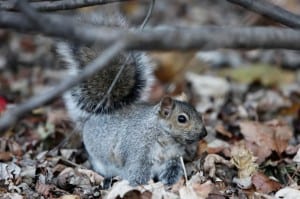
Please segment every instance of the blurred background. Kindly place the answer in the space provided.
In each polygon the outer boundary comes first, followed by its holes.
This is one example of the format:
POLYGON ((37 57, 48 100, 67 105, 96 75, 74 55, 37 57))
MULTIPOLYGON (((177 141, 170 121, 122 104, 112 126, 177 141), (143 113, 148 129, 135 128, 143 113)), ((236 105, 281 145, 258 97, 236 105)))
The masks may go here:
MULTIPOLYGON (((155 75, 157 79, 152 89, 149 101, 156 102, 166 93, 175 96, 184 92, 190 101, 203 116, 209 133, 201 148, 211 153, 222 153, 225 157, 229 157, 225 149, 243 139, 261 163, 267 160, 281 160, 289 155, 294 155, 299 147, 300 139, 300 52, 288 50, 238 50, 220 49, 215 51, 163 52, 148 52, 155 66, 155 75), (282 127, 286 128, 280 133, 291 135, 284 141, 279 139, 278 143, 290 146, 289 150, 284 148, 286 156, 282 156, 282 149, 270 158, 270 153, 264 154, 259 153, 260 145, 254 145, 252 140, 248 137, 248 130, 252 128, 241 123, 243 121, 255 121, 256 133, 266 125, 273 128, 282 127)), ((34 35, 18 33, 12 31, 0 29, 0 116, 5 111, 24 101, 33 95, 38 94, 55 85, 65 77, 66 71, 59 63, 55 53, 55 40, 41 35, 34 35)), ((223 0, 161 0, 156 2, 148 27, 168 25, 184 27, 189 26, 214 25, 230 27, 257 26, 281 26, 281 25, 223 0)), ((53 148, 74 130, 64 106, 62 99, 58 98, 54 101, 33 111, 6 132, 3 138, 13 137, 13 142, 16 146, 10 153, 21 156, 31 150, 30 157, 53 148)), ((131 26, 137 27, 142 23, 149 7, 149 2, 142 2, 134 1, 117 4, 84 8, 73 11, 60 11, 67 14, 90 13, 96 13, 115 5, 122 12, 131 26)), ((300 0, 269 0, 272 2, 294 13, 300 13, 300 0)), ((78 150, 71 160, 79 164, 86 162, 86 157, 82 157, 82 151, 78 150)), ((267 164, 266 170, 279 178, 279 169, 267 164)), ((80 139, 66 143, 65 147, 76 147, 81 146, 80 139)), ((280 179, 282 183, 287 182, 289 178, 285 172, 280 179)), ((268 149, 272 149, 274 143, 264 142, 268 149)), ((295 178, 299 183, 300 176, 295 174, 295 178)), ((260 136, 254 133, 253 137, 260 136)))

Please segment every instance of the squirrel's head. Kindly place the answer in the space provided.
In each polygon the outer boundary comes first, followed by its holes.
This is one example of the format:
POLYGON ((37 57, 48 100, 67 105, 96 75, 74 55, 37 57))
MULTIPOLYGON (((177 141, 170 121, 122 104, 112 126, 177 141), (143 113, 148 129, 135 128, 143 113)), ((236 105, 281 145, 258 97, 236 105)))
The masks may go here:
POLYGON ((170 97, 164 97, 161 101, 159 111, 159 122, 163 129, 177 140, 182 143, 191 143, 196 142, 200 140, 207 135, 207 132, 204 125, 200 114, 196 111, 194 107, 187 103, 182 101, 175 100, 170 97))

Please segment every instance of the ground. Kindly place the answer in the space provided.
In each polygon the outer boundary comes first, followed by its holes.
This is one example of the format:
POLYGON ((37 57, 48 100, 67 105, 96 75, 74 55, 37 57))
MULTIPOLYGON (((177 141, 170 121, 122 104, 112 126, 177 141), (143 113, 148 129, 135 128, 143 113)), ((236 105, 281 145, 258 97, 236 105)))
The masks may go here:
MULTIPOLYGON (((300 196, 300 174, 299 170, 300 154, 300 55, 298 51, 278 50, 221 50, 214 51, 172 52, 148 52, 156 66, 156 79, 148 101, 157 102, 166 93, 176 96, 184 92, 188 99, 202 115, 209 135, 200 142, 197 158, 192 162, 187 162, 183 165, 187 171, 187 176, 171 187, 163 186, 160 182, 137 187, 130 187, 126 182, 116 178, 111 189, 102 190, 103 177, 92 171, 81 141, 80 134, 71 121, 60 97, 55 100, 26 114, 22 119, 1 135, 0 142, 0 198, 154 198, 269 198, 283 196, 293 198, 300 196)), ((5 115, 5 111, 13 108, 31 96, 47 90, 65 77, 65 69, 61 66, 55 53, 54 40, 41 35, 19 33, 9 30, 0 29, 0 114, 5 115)), ((224 1, 219 0, 207 1, 183 1, 166 0, 157 2, 149 22, 151 26, 167 24, 172 25, 199 25, 203 24, 251 26, 255 25, 268 26, 279 26, 278 24, 224 1)), ((146 12, 147 3, 122 3, 121 10, 133 25, 140 24, 146 12)), ((296 0, 291 0, 287 2, 279 1, 279 5, 294 12, 300 12, 300 3, 296 0)), ((99 7, 82 9, 78 12, 99 12, 99 7)))

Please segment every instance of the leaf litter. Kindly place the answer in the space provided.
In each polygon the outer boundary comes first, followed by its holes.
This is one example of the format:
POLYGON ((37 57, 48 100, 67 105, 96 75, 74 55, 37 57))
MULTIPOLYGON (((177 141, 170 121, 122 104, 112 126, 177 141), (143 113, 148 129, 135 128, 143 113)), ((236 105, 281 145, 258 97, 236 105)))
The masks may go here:
MULTIPOLYGON (((151 92, 151 100, 156 102, 166 93, 178 95, 184 92, 189 100, 203 116, 209 135, 199 143, 197 157, 193 162, 184 162, 187 172, 187 181, 183 178, 172 186, 165 186, 159 182, 150 182, 146 185, 134 187, 129 186, 128 182, 114 177, 111 189, 103 190, 104 178, 92 170, 81 142, 81 138, 68 115, 61 99, 34 110, 3 135, 0 140, 0 198, 57 198, 66 199, 89 198, 167 198, 282 198, 291 199, 300 197, 300 171, 299 167, 300 157, 300 106, 299 61, 290 59, 295 52, 285 51, 268 51, 256 50, 247 52, 221 50, 208 53, 202 52, 192 52, 188 53, 174 52, 163 54, 157 52, 150 54, 157 65, 156 73, 158 78, 151 92)), ((0 40, 4 42, 0 49, 0 116, 6 110, 25 100, 30 96, 52 86, 65 75, 65 71, 60 68, 52 52, 53 41, 46 37, 19 34, 0 29, 0 40)), ((224 3, 214 4, 205 1, 185 3, 168 0, 157 2, 157 8, 171 10, 164 15, 164 20, 171 22, 175 15, 178 23, 209 23, 213 21, 218 24, 231 23, 238 24, 241 17, 246 23, 256 25, 262 23, 262 18, 248 13, 242 13, 224 3), (207 10, 217 10, 213 14, 207 15, 207 10), (184 8, 193 12, 184 12, 184 8), (217 13, 224 13, 225 17, 217 13)), ((131 15, 129 14, 144 7, 138 3, 134 2, 130 4, 124 4, 122 8, 130 20, 134 21, 139 14, 131 15)), ((300 11, 300 6, 292 1, 281 2, 282 6, 300 11)), ((158 9, 153 14, 153 23, 159 24, 162 16, 158 9)))

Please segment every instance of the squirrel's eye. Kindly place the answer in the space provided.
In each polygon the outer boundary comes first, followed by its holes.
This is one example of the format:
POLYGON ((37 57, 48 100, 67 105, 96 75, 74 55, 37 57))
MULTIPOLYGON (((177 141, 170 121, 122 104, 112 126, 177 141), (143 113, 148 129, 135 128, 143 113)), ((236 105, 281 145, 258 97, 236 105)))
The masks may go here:
POLYGON ((187 117, 184 115, 179 115, 177 119, 179 123, 186 123, 187 121, 187 117))

